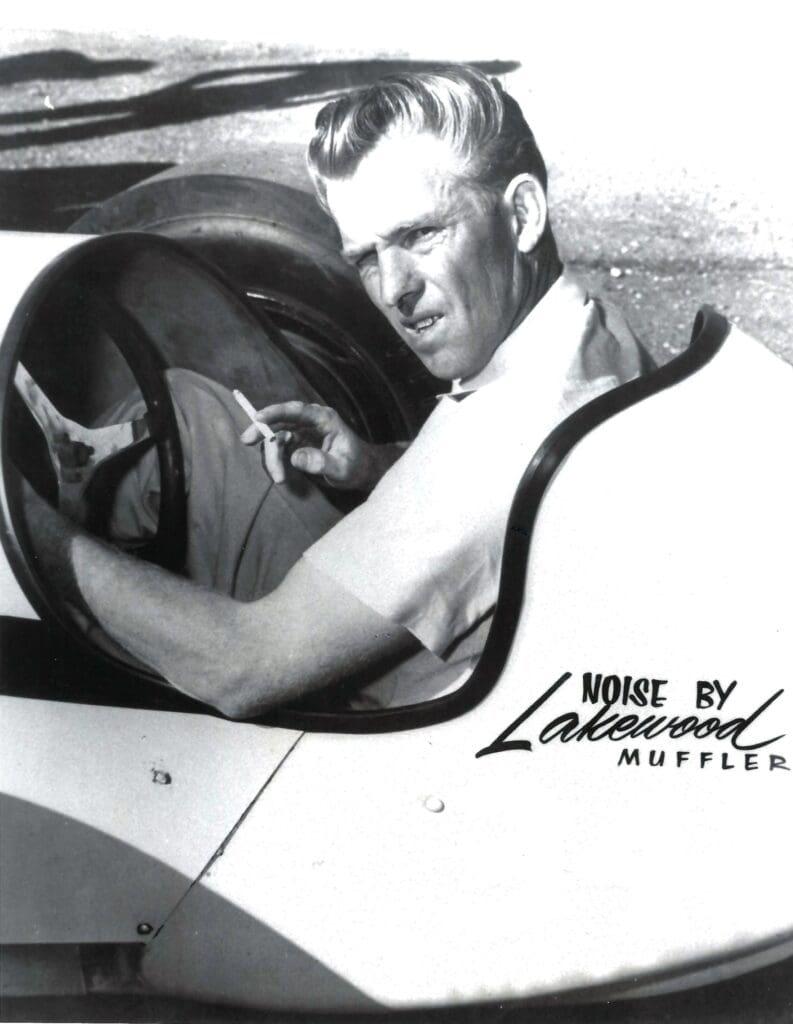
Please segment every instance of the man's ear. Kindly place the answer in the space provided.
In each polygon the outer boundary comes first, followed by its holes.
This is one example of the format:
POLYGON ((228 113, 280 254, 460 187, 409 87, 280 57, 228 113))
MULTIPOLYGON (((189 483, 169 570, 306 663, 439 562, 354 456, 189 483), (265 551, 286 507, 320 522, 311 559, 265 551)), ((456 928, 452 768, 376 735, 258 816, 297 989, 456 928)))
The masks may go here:
POLYGON ((546 196, 543 187, 536 177, 528 173, 523 173, 513 178, 505 190, 504 197, 510 211, 518 252, 529 253, 535 248, 545 229, 548 217, 546 196))

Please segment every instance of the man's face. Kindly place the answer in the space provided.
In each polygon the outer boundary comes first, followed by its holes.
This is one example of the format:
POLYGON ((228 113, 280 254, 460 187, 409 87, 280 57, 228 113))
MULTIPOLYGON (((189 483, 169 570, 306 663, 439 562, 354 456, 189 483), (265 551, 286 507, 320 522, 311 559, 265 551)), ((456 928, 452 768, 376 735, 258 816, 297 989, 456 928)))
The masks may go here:
POLYGON ((446 142, 430 134, 402 134, 384 139, 362 161, 352 176, 327 183, 327 203, 341 233, 345 258, 357 268, 369 297, 431 372, 441 379, 467 378, 481 370, 516 322, 524 292, 524 269, 515 245, 516 234, 505 203, 482 195, 461 177, 465 168, 446 142))

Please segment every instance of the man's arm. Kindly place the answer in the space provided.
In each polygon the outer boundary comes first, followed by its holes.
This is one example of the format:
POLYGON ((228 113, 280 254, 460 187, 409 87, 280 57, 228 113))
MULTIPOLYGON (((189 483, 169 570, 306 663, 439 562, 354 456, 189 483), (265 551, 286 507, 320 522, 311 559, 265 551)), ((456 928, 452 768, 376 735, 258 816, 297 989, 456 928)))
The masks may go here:
POLYGON ((84 603, 104 630, 135 657, 162 675, 178 689, 213 706, 231 718, 248 718, 372 665, 383 658, 415 647, 417 643, 408 630, 390 623, 301 559, 274 592, 252 603, 237 602, 123 554, 84 533, 35 496, 29 502, 32 532, 45 569, 61 580, 64 597, 84 603))

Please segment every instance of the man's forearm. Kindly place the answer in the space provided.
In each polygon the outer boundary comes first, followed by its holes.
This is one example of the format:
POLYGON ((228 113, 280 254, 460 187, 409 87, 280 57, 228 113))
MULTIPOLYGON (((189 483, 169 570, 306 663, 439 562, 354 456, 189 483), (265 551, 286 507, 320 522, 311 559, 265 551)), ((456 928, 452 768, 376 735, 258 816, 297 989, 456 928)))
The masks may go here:
POLYGON ((44 571, 61 586, 63 597, 86 607, 105 633, 141 662, 160 673, 177 688, 235 718, 251 717, 323 686, 357 674, 416 647, 416 641, 405 628, 382 617, 305 560, 300 558, 274 592, 249 603, 236 601, 115 550, 81 531, 33 494, 27 504, 30 529, 44 571))
POLYGON ((406 629, 384 619, 301 558, 274 592, 247 604, 210 591, 146 563, 127 557, 81 533, 75 533, 69 549, 80 593, 102 628, 134 656, 163 675, 180 690, 215 707, 231 718, 248 718, 378 664, 383 659, 416 649, 417 643, 406 629))
POLYGON ((27 488, 26 499, 31 536, 34 548, 36 561, 46 577, 64 599, 93 617, 90 609, 84 599, 79 587, 70 555, 72 542, 79 530, 73 522, 57 512, 35 493, 31 488, 27 488))
POLYGON ((266 673, 266 649, 246 619, 247 605, 206 590, 150 564, 131 557, 88 535, 37 497, 29 504, 32 535, 39 565, 64 598, 89 614, 114 641, 185 693, 232 714, 239 689, 250 689, 250 675, 266 673))
POLYGON ((254 642, 245 622, 245 605, 108 547, 85 534, 76 533, 71 541, 69 554, 80 595, 101 627, 128 652, 161 674, 178 689, 226 712, 233 708, 235 696, 243 684, 248 685, 252 673, 266 673, 266 649, 254 642))

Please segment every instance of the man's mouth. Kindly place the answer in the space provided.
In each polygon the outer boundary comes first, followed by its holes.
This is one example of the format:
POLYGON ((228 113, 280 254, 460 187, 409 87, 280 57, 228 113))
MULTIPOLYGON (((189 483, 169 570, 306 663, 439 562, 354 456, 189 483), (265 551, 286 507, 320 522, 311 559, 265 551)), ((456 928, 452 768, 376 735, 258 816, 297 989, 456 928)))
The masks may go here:
POLYGON ((403 321, 403 326, 406 331, 420 336, 429 330, 442 318, 442 314, 437 314, 415 319, 408 321, 403 321))

